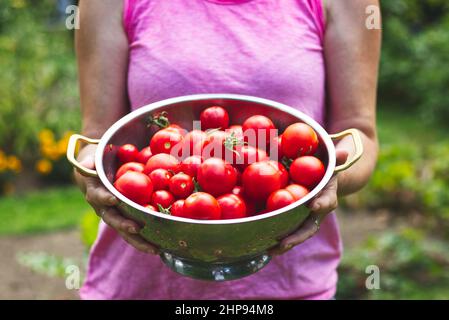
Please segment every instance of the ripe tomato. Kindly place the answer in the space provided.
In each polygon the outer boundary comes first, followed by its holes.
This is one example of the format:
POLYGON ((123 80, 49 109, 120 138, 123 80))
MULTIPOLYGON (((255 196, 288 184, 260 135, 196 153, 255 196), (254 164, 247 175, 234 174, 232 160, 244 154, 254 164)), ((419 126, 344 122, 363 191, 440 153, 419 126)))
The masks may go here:
POLYGON ((198 182, 202 190, 211 194, 214 196, 218 196, 226 193, 230 193, 236 184, 237 180, 237 175, 234 167, 228 163, 221 159, 217 158, 211 158, 204 161, 199 168, 197 176, 198 182))
POLYGON ((170 207, 175 201, 175 197, 169 192, 165 190, 156 190, 152 195, 151 199, 151 203, 154 207, 159 209, 159 204, 162 208, 166 209, 170 207))
POLYGON ((268 150, 268 145, 270 141, 271 137, 277 135, 277 131, 272 121, 268 118, 264 116, 260 115, 255 115, 245 120, 242 126, 245 142, 252 146, 257 147, 264 150, 268 150))
POLYGON ((219 204, 215 198, 211 195, 207 193, 203 192, 196 192, 187 198, 184 203, 184 213, 185 217, 194 219, 209 220, 219 220, 221 216, 221 210, 219 204))
POLYGON ((117 152, 117 156, 121 163, 133 162, 136 161, 139 153, 139 151, 136 146, 135 146, 131 144, 127 144, 120 146, 117 152))
POLYGON ((145 166, 144 173, 148 175, 149 174, 156 169, 163 169, 175 171, 178 165, 179 165, 179 161, 174 157, 171 155, 163 153, 153 155, 148 161, 145 166))
POLYGON ((236 153, 233 154, 235 159, 233 163, 238 169, 242 171, 249 165, 253 163, 268 160, 268 156, 266 152, 260 149, 253 147, 249 145, 245 145, 241 146, 236 146, 236 153))
POLYGON ((304 123, 296 123, 287 127, 282 136, 282 151, 285 156, 289 158, 295 159, 297 157, 301 156, 314 154, 318 146, 318 137, 314 130, 308 125, 304 123))
POLYGON ((150 147, 153 153, 154 154, 158 154, 163 153, 170 154, 172 148, 183 140, 183 136, 176 130, 172 129, 164 129, 155 133, 151 139, 150 143, 150 147))
POLYGON ((230 135, 232 135, 233 134, 235 138, 236 138, 243 141, 243 129, 241 125, 232 125, 226 130, 224 131, 230 135))
POLYGON ((144 166, 142 163, 134 162, 129 162, 124 164, 117 170, 115 180, 119 179, 122 175, 128 171, 143 172, 144 168, 144 166))
POLYGON ((233 219, 242 218, 246 217, 246 206, 244 200, 240 197, 234 194, 227 194, 220 196, 217 200, 221 209, 221 219, 233 219))
POLYGON ((196 177, 197 175, 198 170, 200 166, 203 161, 203 157, 196 155, 185 158, 180 164, 179 164, 176 170, 176 172, 182 172, 192 177, 196 177))
POLYGON ((187 132, 187 130, 176 124, 171 124, 164 129, 166 129, 173 130, 177 132, 183 136, 185 136, 187 132))
POLYGON ((254 200, 264 201, 271 193, 283 187, 284 181, 283 175, 279 168, 279 163, 275 161, 263 161, 254 163, 248 166, 243 173, 242 178, 242 185, 246 196, 254 200))
POLYGON ((168 190, 169 188, 169 182, 173 175, 167 170, 165 169, 157 169, 155 170, 154 170, 148 175, 153 183, 153 187, 154 191, 161 190, 168 190))
POLYGON ((207 139, 207 135, 204 131, 198 130, 193 130, 185 135, 183 142, 178 153, 181 158, 185 158, 194 155, 201 155, 202 150, 205 143, 207 139))
POLYGON ((139 153, 137 157, 136 161, 142 163, 142 164, 146 164, 150 157, 153 155, 150 147, 144 147, 139 153))
POLYGON ((122 194, 129 199, 141 205, 144 205, 149 203, 151 199, 153 191, 153 186, 151 181, 149 177, 142 173, 133 171, 127 171, 114 183, 114 187, 122 194))
POLYGON ((266 207, 267 211, 273 211, 282 208, 291 204, 295 202, 296 200, 292 193, 285 189, 281 189, 275 191, 271 193, 267 200, 266 207))
POLYGON ((284 156, 283 152, 282 151, 282 134, 281 136, 277 136, 272 139, 270 143, 270 159, 273 160, 280 161, 284 156))
POLYGON ((213 129, 218 128, 223 130, 229 127, 229 116, 227 111, 223 108, 219 106, 213 106, 208 108, 201 112, 200 116, 201 126, 203 130, 213 129))
POLYGON ((314 187, 320 182, 323 177, 325 173, 325 168, 322 162, 318 158, 311 156, 305 156, 297 158, 293 161, 290 167, 290 176, 293 181, 310 189, 314 187))
POLYGON ((285 167, 279 162, 271 160, 270 161, 271 163, 277 167, 281 175, 281 188, 283 188, 288 185, 289 179, 289 174, 285 167))
POLYGON ((182 217, 186 217, 184 211, 184 206, 185 200, 183 199, 182 199, 175 201, 172 205, 170 211, 172 216, 182 217))
POLYGON ((148 204, 146 207, 147 208, 153 211, 159 212, 158 211, 154 206, 148 204))
POLYGON ((229 135, 224 131, 218 130, 220 131, 215 131, 208 133, 207 138, 203 146, 202 155, 204 159, 208 159, 212 157, 216 157, 218 158, 225 159, 228 152, 232 158, 231 151, 227 151, 225 144, 227 139, 229 135))
POLYGON ((184 173, 177 173, 170 179, 169 184, 169 189, 170 191, 175 197, 184 199, 185 198, 189 196, 194 190, 194 185, 192 177, 184 173))
POLYGON ((247 216, 252 216, 256 214, 258 205, 254 200, 248 199, 245 195, 243 188, 241 186, 238 186, 234 187, 231 193, 238 196, 242 199, 244 200, 246 209, 247 216))
POLYGON ((285 189, 289 191, 295 198, 296 201, 298 201, 309 193, 309 190, 306 188, 300 185, 296 184, 289 184, 285 189))

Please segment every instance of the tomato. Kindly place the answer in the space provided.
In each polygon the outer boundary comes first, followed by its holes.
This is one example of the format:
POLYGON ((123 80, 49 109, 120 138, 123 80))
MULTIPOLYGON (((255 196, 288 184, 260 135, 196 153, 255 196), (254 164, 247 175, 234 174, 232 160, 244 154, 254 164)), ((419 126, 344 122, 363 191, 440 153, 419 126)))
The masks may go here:
POLYGON ((219 203, 221 211, 221 219, 233 219, 242 218, 246 217, 246 206, 244 200, 240 197, 234 194, 227 194, 220 196, 217 200, 218 204, 219 203))
POLYGON ((277 167, 281 176, 281 188, 283 188, 287 186, 289 181, 289 173, 283 165, 279 162, 271 160, 270 162, 277 167))
POLYGON ((183 136, 176 130, 164 129, 155 133, 151 139, 150 143, 150 147, 153 153, 154 154, 158 154, 163 153, 170 154, 172 148, 183 140, 183 136))
POLYGON ((198 172, 197 177, 198 182, 202 190, 211 194, 214 196, 218 196, 226 193, 230 193, 236 184, 237 180, 237 175, 234 167, 228 163, 221 159, 217 158, 211 158, 204 161, 199 168, 198 172))
POLYGON ((184 199, 185 198, 189 196, 194 190, 194 185, 192 177, 184 173, 177 173, 170 179, 169 184, 169 189, 170 191, 175 197, 184 199))
POLYGON ((271 137, 274 136, 277 131, 272 121, 268 118, 264 116, 260 115, 255 115, 245 120, 242 126, 245 142, 252 146, 257 147, 264 150, 268 150, 268 147, 271 137))
POLYGON ((148 175, 152 181, 154 190, 168 190, 169 188, 169 182, 173 175, 167 170, 165 169, 157 169, 155 170, 154 170, 148 175))
POLYGON ((201 155, 203 148, 208 136, 204 131, 198 130, 193 130, 185 135, 184 140, 180 149, 178 155, 182 158, 188 157, 192 155, 201 155))
POLYGON ((231 193, 238 196, 242 199, 244 200, 246 209, 247 216, 254 216, 257 211, 258 204, 254 201, 245 197, 244 189, 240 186, 235 186, 237 187, 234 187, 231 193))
POLYGON ((137 157, 136 161, 142 163, 142 164, 146 164, 150 157, 153 155, 150 147, 144 147, 139 153, 137 157))
POLYGON ((165 209, 169 208, 175 201, 175 198, 173 194, 165 190, 156 190, 152 195, 151 199, 151 203, 154 207, 159 209, 159 205, 160 206, 165 209))
POLYGON ((140 172, 131 171, 127 171, 114 183, 114 187, 122 194, 129 199, 141 205, 144 205, 149 203, 151 199, 153 191, 153 186, 151 181, 149 177, 144 174, 140 172))
POLYGON ((115 180, 119 179, 124 173, 128 171, 143 172, 144 170, 144 166, 142 163, 134 162, 129 162, 124 164, 117 170, 115 180))
POLYGON ((174 157, 171 155, 163 153, 153 155, 148 161, 145 166, 144 173, 148 175, 150 173, 156 169, 163 169, 175 171, 178 165, 179 165, 179 161, 174 157))
POLYGON ((185 200, 183 199, 182 199, 175 201, 172 205, 170 211, 172 216, 182 217, 186 217, 184 211, 184 206, 185 200))
POLYGON ((150 209, 150 210, 158 212, 158 211, 155 207, 151 205, 147 205, 146 208, 150 209))
POLYGON ((254 200, 259 200, 264 201, 273 192, 282 188, 284 182, 283 175, 279 168, 279 163, 275 161, 263 161, 254 163, 248 166, 243 173, 242 178, 242 185, 245 192, 245 195, 254 200))
POLYGON ((306 188, 300 185, 296 184, 289 184, 285 189, 289 191, 295 198, 296 201, 298 201, 309 193, 309 190, 306 188))
POLYGON ((220 206, 216 199, 211 195, 207 193, 203 192, 196 192, 187 198, 184 203, 184 209, 183 207, 185 217, 194 219, 209 220, 219 220, 221 216, 221 211, 220 206))
POLYGON ((297 158, 293 161, 290 167, 290 176, 293 181, 310 189, 314 187, 321 181, 324 176, 325 172, 325 168, 322 162, 318 158, 311 156, 305 156, 297 158))
POLYGON ((243 140, 243 129, 241 125, 232 125, 226 130, 224 131, 226 132, 230 135, 234 134, 234 138, 235 137, 238 139, 243 140))
POLYGON ((183 136, 185 136, 187 132, 187 130, 176 124, 171 124, 164 129, 166 129, 173 130, 177 132, 183 136))
POLYGON ((266 152, 260 149, 253 147, 249 145, 245 145, 236 147, 236 152, 234 157, 235 159, 233 163, 238 169, 243 171, 248 165, 256 162, 268 160, 268 156, 266 152))
POLYGON ((287 127, 282 136, 282 151, 285 156, 289 158, 295 159, 297 157, 307 155, 314 154, 318 146, 318 137, 315 131, 308 125, 304 123, 296 123, 287 127))
POLYGON ((227 111, 223 108, 219 106, 213 106, 208 108, 201 112, 200 116, 201 126, 203 130, 218 128, 223 130, 229 127, 229 116, 227 111))
POLYGON ((130 144, 126 144, 121 146, 120 146, 117 152, 117 156, 121 163, 133 162, 136 161, 139 153, 139 151, 135 145, 130 144))
POLYGON ((176 172, 182 172, 192 177, 196 177, 197 175, 198 170, 200 166, 203 161, 203 157, 196 155, 185 158, 180 164, 179 164, 176 170, 176 172))
POLYGON ((225 144, 227 139, 229 135, 224 131, 218 130, 220 131, 214 131, 208 134, 205 142, 203 146, 202 155, 205 160, 209 158, 214 157, 225 159, 228 152, 232 160, 232 156, 231 151, 227 151, 225 144))
POLYGON ((275 191, 271 193, 267 200, 266 205, 266 209, 269 211, 273 211, 282 208, 291 204, 295 202, 296 200, 293 194, 287 190, 285 189, 281 189, 275 191))
POLYGON ((277 136, 272 139, 270 143, 270 159, 273 160, 280 161, 284 156, 283 152, 282 151, 282 134, 281 136, 277 136))

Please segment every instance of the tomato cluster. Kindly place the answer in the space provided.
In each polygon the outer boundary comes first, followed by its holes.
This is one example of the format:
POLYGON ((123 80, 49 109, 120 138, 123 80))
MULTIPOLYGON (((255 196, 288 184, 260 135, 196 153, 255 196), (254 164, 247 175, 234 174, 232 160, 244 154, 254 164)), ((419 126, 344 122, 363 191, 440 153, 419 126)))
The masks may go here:
POLYGON ((251 116, 241 124, 231 124, 228 112, 221 106, 211 106, 201 112, 200 121, 203 130, 195 129, 189 132, 177 124, 169 124, 166 114, 151 117, 151 125, 157 124, 160 128, 150 139, 148 146, 139 151, 137 147, 131 144, 126 144, 119 147, 117 157, 121 165, 116 173, 114 185, 116 189, 129 199, 152 210, 185 218, 208 220, 231 219, 242 218, 272 211, 285 207, 301 199, 322 180, 325 172, 325 167, 321 160, 315 156, 319 142, 317 134, 309 125, 301 122, 290 124, 280 136, 272 120, 262 115, 251 116))

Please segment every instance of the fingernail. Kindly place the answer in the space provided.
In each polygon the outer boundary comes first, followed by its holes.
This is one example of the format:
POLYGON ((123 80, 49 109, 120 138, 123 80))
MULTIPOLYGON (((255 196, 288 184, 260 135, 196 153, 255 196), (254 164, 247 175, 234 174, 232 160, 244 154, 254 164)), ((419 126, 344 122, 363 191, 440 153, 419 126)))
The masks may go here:
POLYGON ((285 251, 291 250, 290 249, 294 246, 291 244, 287 244, 285 245, 281 248, 285 251))
POLYGON ((132 227, 130 227, 129 229, 128 227, 128 232, 133 234, 137 234, 138 232, 136 228, 132 227))

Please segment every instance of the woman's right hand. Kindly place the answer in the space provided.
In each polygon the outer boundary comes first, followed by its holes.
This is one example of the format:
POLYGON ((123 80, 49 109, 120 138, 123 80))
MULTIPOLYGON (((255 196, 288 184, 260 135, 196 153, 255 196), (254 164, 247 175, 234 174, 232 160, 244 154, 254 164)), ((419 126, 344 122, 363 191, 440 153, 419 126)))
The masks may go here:
MULTIPOLYGON (((158 255, 158 249, 152 244, 143 239, 139 234, 140 226, 135 222, 123 217, 116 206, 118 203, 118 199, 104 187, 99 179, 94 177, 85 177, 75 170, 75 178, 82 191, 85 195, 86 200, 93 208, 98 216, 110 227, 116 230, 126 242, 138 250, 147 253, 158 255)), ((81 150, 78 157, 78 161, 85 167, 91 169, 95 169, 94 157, 96 146, 92 145, 88 145, 81 150)))

